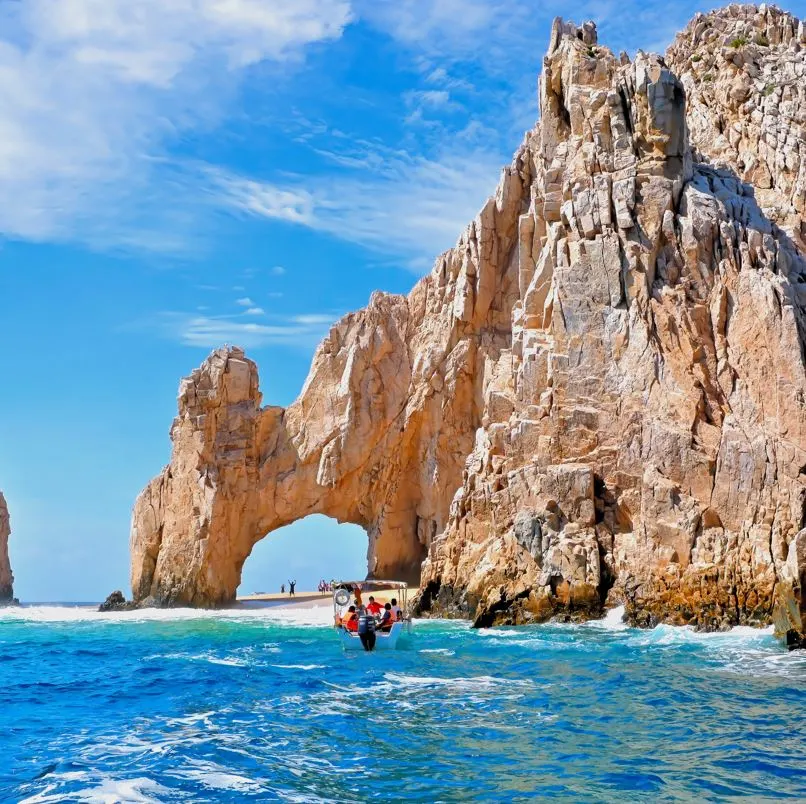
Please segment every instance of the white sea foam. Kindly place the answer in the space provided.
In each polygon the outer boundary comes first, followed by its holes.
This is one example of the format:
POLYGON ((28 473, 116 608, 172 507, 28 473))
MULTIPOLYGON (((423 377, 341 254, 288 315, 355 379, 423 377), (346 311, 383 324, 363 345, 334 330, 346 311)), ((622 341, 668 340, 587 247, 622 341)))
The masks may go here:
POLYGON ((121 612, 98 612, 95 606, 46 605, 38 606, 0 607, 0 622, 18 622, 69 623, 84 622, 125 624, 129 623, 201 620, 213 620, 305 626, 315 626, 332 625, 333 613, 331 606, 294 607, 274 606, 247 608, 236 607, 228 609, 150 608, 121 612))
POLYGON ((489 676, 461 677, 437 677, 417 676, 400 673, 390 672, 384 674, 384 678, 394 685, 412 687, 444 686, 461 690, 475 690, 497 686, 519 687, 532 686, 532 681, 525 679, 513 679, 489 676))
POLYGON ((623 605, 611 609, 607 611, 604 618, 595 622, 602 627, 611 630, 622 630, 628 628, 628 625, 624 622, 625 608, 623 605))
POLYGON ((654 628, 647 630, 632 629, 630 635, 631 641, 649 645, 653 644, 660 645, 678 644, 687 642, 713 644, 737 644, 751 642, 763 642, 770 643, 774 637, 774 630, 772 626, 761 628, 746 626, 737 626, 727 631, 711 632, 700 632, 689 626, 677 626, 665 624, 660 624, 654 628))
POLYGON ((318 669, 325 669, 325 665, 315 664, 272 664, 271 667, 282 669, 295 669, 307 671, 318 669))
POLYGON ((244 667, 250 665, 247 660, 235 657, 224 657, 209 653, 193 654, 173 653, 147 657, 147 660, 169 659, 172 660, 197 661, 205 661, 214 664, 229 666, 233 666, 244 667))
POLYGON ((203 787, 214 790, 223 790, 256 794, 267 792, 267 787, 258 780, 249 778, 232 772, 213 763, 204 762, 197 763, 197 767, 183 769, 175 772, 177 776, 198 782, 203 787))
POLYGON ((477 630, 476 633, 481 637, 512 638, 522 637, 524 632, 523 628, 503 627, 497 627, 493 628, 482 628, 477 630))
POLYGON ((455 651, 445 648, 432 648, 430 649, 421 649, 418 653, 425 654, 434 654, 451 655, 455 655, 455 651))
MULTIPOLYGON (((93 786, 71 793, 70 800, 92 804, 150 804, 161 801, 158 796, 168 794, 169 790, 150 779, 144 777, 127 780, 117 780, 105 777, 93 786)), ((55 792, 58 788, 57 783, 51 783, 40 793, 21 800, 19 804, 50 804, 54 802, 62 802, 66 800, 63 792, 55 792)))

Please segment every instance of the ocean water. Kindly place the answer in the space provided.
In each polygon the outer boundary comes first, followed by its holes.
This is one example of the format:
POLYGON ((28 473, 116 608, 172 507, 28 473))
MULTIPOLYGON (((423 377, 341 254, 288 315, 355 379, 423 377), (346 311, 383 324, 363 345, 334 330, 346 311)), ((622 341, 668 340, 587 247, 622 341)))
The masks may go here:
POLYGON ((806 800, 806 653, 786 653, 769 632, 743 629, 712 636, 663 626, 650 631, 627 629, 613 616, 600 623, 472 630, 464 622, 418 621, 403 649, 386 653, 344 653, 330 626, 330 607, 308 610, 265 609, 223 612, 157 611, 102 615, 81 609, 35 607, 0 611, 0 800, 17 802, 332 801, 519 801, 553 799, 579 801, 806 800))

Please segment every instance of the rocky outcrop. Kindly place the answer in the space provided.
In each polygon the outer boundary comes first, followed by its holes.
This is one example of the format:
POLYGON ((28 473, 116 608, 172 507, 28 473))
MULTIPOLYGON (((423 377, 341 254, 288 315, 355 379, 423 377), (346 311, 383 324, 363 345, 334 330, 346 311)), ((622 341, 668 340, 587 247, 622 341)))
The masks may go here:
POLYGON ((688 96, 688 122, 692 145, 712 163, 735 170, 739 178, 753 186, 759 204, 770 218, 783 228, 803 246, 806 230, 803 223, 806 212, 806 141, 803 134, 806 117, 806 30, 803 22, 773 6, 734 5, 720 11, 696 15, 686 29, 677 36, 667 55, 669 66, 680 78, 688 96))
POLYGON ((127 601, 122 591, 118 590, 112 592, 98 608, 98 611, 103 613, 127 611, 136 608, 136 604, 131 601, 127 601))
POLYGON ((774 613, 775 631, 783 637, 790 648, 806 648, 806 530, 801 530, 789 544, 787 559, 781 570, 776 590, 776 607, 774 613))
POLYGON ((0 603, 10 602, 14 600, 13 591, 13 576, 9 559, 8 550, 8 541, 11 531, 9 514, 6 502, 2 493, 0 491, 0 603))
MULTIPOLYGON (((315 511, 362 525, 369 532, 369 574, 421 576, 420 611, 472 617, 477 625, 599 615, 605 605, 623 602, 632 623, 690 623, 705 628, 767 623, 801 593, 793 574, 806 502, 806 263, 799 249, 800 199, 804 110, 789 77, 802 75, 801 24, 775 9, 732 8, 695 20, 670 51, 669 64, 679 63, 705 19, 726 38, 740 25, 764 28, 770 58, 788 66, 761 71, 788 110, 771 137, 773 106, 733 108, 739 93, 702 91, 705 78, 688 60, 680 80, 661 57, 639 53, 633 62, 598 44, 595 26, 555 22, 540 82, 541 118, 502 175, 496 194, 408 297, 374 294, 367 308, 340 321, 320 346, 300 398, 287 409, 261 406, 255 366, 237 349, 216 351, 181 387, 171 463, 137 500, 132 525, 132 580, 136 600, 207 605, 231 601, 253 544, 272 530, 315 511), (750 183, 759 167, 748 162, 751 150, 770 167, 783 158, 789 174, 772 177, 762 198, 750 183), (730 111, 747 129, 723 146, 709 129, 730 111)), ((713 83, 742 82, 749 60, 713 83)), ((731 41, 720 50, 708 39, 709 56, 733 61, 731 41)))

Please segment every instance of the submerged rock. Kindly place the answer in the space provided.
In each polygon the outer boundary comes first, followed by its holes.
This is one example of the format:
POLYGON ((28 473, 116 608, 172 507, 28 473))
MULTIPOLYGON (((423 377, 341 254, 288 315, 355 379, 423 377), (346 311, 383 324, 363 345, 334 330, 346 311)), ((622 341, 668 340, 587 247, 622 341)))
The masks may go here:
MULTIPOLYGON (((132 530, 132 583, 135 601, 150 597, 163 604, 217 605, 234 599, 243 564, 255 543, 270 531, 317 511, 368 529, 370 575, 421 575, 420 612, 473 618, 478 625, 601 616, 605 606, 623 604, 631 624, 678 623, 709 630, 740 624, 766 624, 801 594, 790 556, 806 520, 806 263, 802 252, 806 51, 800 22, 772 7, 733 6, 695 19, 671 47, 668 60, 639 52, 633 63, 598 44, 595 26, 555 21, 540 81, 540 122, 528 133, 490 201, 407 297, 374 293, 367 308, 341 319, 319 347, 301 395, 290 408, 262 407, 256 367, 239 348, 217 350, 181 386, 171 462, 136 500, 132 530), (718 74, 705 74, 697 65, 707 57, 718 74)), ((801 614, 787 620, 791 641, 804 635, 801 614)))

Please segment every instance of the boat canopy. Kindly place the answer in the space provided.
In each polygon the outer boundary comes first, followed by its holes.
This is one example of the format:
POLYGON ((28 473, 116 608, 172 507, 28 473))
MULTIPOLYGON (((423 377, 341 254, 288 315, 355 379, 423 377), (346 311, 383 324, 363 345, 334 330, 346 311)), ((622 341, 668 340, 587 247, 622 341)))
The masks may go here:
POLYGON ((409 615, 408 604, 408 584, 402 581, 379 579, 368 579, 359 581, 343 580, 332 580, 331 587, 333 596, 334 614, 338 619, 350 604, 351 596, 355 595, 360 600, 362 596, 377 592, 394 592, 398 600, 398 603, 407 619, 409 615), (356 595, 356 589, 360 591, 356 595))
POLYGON ((357 586, 362 592, 383 591, 393 591, 407 588, 408 584, 402 581, 368 579, 370 580, 333 580, 331 583, 332 589, 345 588, 353 589, 357 586))

